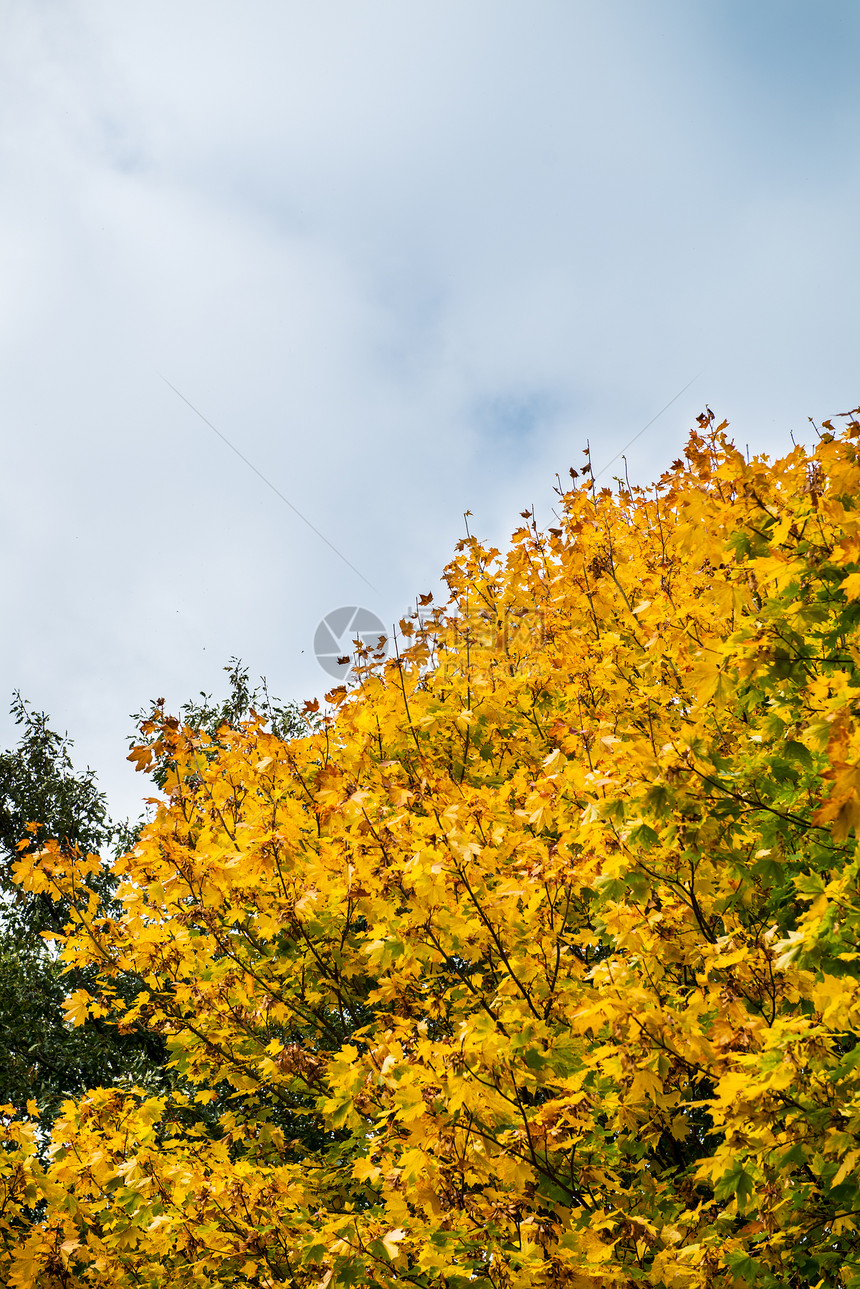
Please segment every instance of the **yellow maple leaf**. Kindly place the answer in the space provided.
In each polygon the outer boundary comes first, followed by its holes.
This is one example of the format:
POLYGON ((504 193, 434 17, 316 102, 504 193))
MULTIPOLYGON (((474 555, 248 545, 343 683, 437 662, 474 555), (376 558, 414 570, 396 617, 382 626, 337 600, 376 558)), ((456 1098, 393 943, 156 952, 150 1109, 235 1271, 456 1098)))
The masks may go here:
POLYGON ((391 1230, 382 1239, 383 1246, 390 1259, 394 1261, 400 1253, 399 1245, 406 1237, 408 1233, 404 1228, 400 1227, 391 1230))
POLYGON ((78 989, 64 1000, 62 1006, 66 1018, 74 1027, 78 1027, 85 1023, 94 1004, 94 1000, 86 989, 78 989))

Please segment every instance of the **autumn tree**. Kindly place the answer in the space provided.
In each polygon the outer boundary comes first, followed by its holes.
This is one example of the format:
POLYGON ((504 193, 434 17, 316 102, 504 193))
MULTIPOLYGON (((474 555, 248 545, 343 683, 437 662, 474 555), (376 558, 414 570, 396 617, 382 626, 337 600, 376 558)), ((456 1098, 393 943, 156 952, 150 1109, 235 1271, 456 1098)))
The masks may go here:
POLYGON ((136 755, 142 769, 165 757, 164 804, 118 867, 120 908, 104 917, 86 883, 93 862, 50 844, 22 856, 15 873, 24 890, 65 901, 71 918, 60 942, 65 963, 96 978, 66 999, 69 1020, 146 1026, 162 1038, 182 1082, 160 1097, 141 1089, 95 1089, 62 1108, 46 1169, 34 1165, 26 1114, 6 1118, 5 1277, 12 1286, 421 1286, 434 1289, 618 1286, 860 1286, 860 958, 857 830, 860 825, 860 424, 854 416, 776 462, 744 459, 705 413, 679 461, 651 488, 595 489, 588 468, 559 499, 558 528, 520 527, 504 556, 468 536, 445 572, 450 600, 425 618, 401 624, 405 639, 387 664, 368 658, 353 687, 331 691, 327 714, 301 738, 284 742, 254 718, 210 736, 165 719, 136 755), (16 1213, 41 1199, 46 1212, 23 1241, 13 1235, 16 1213), (116 983, 131 969, 145 986, 129 1008, 116 983), (297 1117, 314 1126, 315 1140, 288 1131, 297 1117), (209 1106, 211 1122, 188 1116, 192 1104, 209 1106))
MULTIPOLYGON (((119 848, 132 849, 142 825, 111 820, 106 799, 92 769, 77 770, 73 762, 73 740, 53 729, 48 715, 14 694, 11 712, 20 734, 16 745, 0 753, 0 1051, 0 1104, 34 1102, 44 1127, 50 1125, 62 1101, 95 1085, 145 1084, 152 1090, 163 1090, 170 1076, 164 1069, 164 1045, 158 1034, 139 1025, 123 1033, 96 1016, 82 1026, 70 1027, 62 1007, 70 986, 79 988, 89 983, 94 971, 75 966, 70 974, 42 934, 62 931, 70 912, 67 902, 42 892, 26 892, 11 880, 11 871, 23 848, 37 852, 48 838, 56 839, 61 853, 99 854, 102 862, 90 872, 86 885, 99 897, 101 913, 109 913, 116 883, 111 860, 119 848)), ((264 678, 255 686, 250 683, 248 666, 233 657, 225 668, 228 691, 220 698, 204 692, 180 706, 180 717, 187 726, 206 732, 214 745, 220 727, 234 728, 256 711, 281 738, 291 737, 301 725, 295 707, 271 696, 264 678)), ((124 976, 123 991, 129 1004, 141 988, 133 970, 124 976)), ((170 766, 155 758, 152 768, 155 783, 161 786, 170 766)), ((152 711, 139 714, 138 721, 153 729, 152 711)), ((166 719, 163 704, 154 714, 160 722, 166 719)), ((149 738, 138 728, 135 742, 149 738)))

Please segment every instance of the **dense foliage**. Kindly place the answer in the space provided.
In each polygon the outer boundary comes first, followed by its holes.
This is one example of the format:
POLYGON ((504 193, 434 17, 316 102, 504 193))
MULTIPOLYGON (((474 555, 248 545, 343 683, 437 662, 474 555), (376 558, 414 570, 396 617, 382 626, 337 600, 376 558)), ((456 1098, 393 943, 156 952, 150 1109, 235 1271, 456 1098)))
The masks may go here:
POLYGON ((12 882, 11 869, 22 839, 27 838, 29 849, 37 849, 48 839, 56 839, 63 848, 97 852, 110 842, 112 830, 104 794, 99 790, 93 770, 76 771, 72 763, 70 739, 51 729, 46 713, 36 711, 16 693, 10 711, 21 732, 16 747, 0 752, 0 888, 13 899, 7 900, 5 922, 14 924, 20 931, 34 934, 47 929, 63 930, 67 912, 62 902, 26 895, 12 882))
MULTIPOLYGON (((43 1126, 50 1124, 64 1100, 101 1083, 121 1080, 152 1083, 163 1061, 163 1043, 156 1034, 140 1030, 122 1035, 98 1018, 83 1027, 69 1028, 62 1005, 70 990, 64 964, 41 934, 62 931, 69 914, 70 904, 43 891, 25 891, 12 881, 12 868, 23 850, 36 853, 52 837, 63 854, 107 852, 116 833, 92 770, 77 771, 73 765, 71 740, 53 730, 46 714, 35 710, 16 694, 11 709, 20 733, 16 745, 0 753, 0 1103, 35 1104, 43 1126)), ((109 909, 115 883, 108 863, 93 868, 87 883, 103 909, 109 909)), ((94 970, 77 967, 71 973, 74 984, 81 988, 94 978, 94 970)))
POLYGON ((23 854, 15 872, 24 889, 62 900, 73 911, 61 953, 69 966, 97 977, 66 1000, 70 1025, 91 1017, 147 1027, 166 1042, 177 1080, 165 1096, 132 1087, 95 1090, 62 1108, 45 1168, 32 1157, 35 1128, 22 1106, 5 1120, 5 1281, 14 1286, 423 1286, 438 1289, 604 1286, 860 1286, 860 906, 857 831, 860 820, 860 424, 855 419, 775 463, 741 457, 705 415, 680 461, 651 489, 595 490, 586 471, 560 499, 558 528, 521 527, 505 557, 468 537, 446 571, 450 603, 403 628, 412 641, 386 664, 369 657, 355 688, 330 693, 331 713, 303 737, 284 742, 252 719, 212 738, 164 719, 136 756, 143 768, 164 757, 166 800, 119 867, 121 908, 104 917, 85 880, 95 862, 51 844, 23 854), (132 1007, 123 1004, 118 983, 132 972, 143 986, 132 1007))
MULTIPOLYGON (((34 1102, 43 1129, 50 1126, 62 1102, 95 1086, 140 1084, 162 1093, 172 1082, 161 1036, 139 1024, 122 1032, 99 1017, 90 1017, 84 1025, 70 1027, 62 1006, 71 989, 87 986, 96 978, 96 968, 75 965, 70 975, 42 932, 62 932, 69 914, 69 902, 42 891, 26 891, 13 882, 10 872, 22 849, 38 851, 48 839, 56 840, 62 853, 100 854, 103 863, 91 866, 86 884, 98 897, 102 915, 119 909, 112 903, 116 884, 111 857, 134 846, 143 823, 113 822, 93 770, 78 771, 73 764, 71 740, 53 729, 46 713, 38 711, 16 694, 10 709, 20 732, 16 745, 0 753, 0 1104, 34 1102)), ((252 687, 247 667, 234 657, 226 667, 229 692, 220 700, 204 692, 179 708, 183 722, 206 733, 215 747, 219 728, 236 726, 258 712, 268 727, 284 739, 306 728, 294 707, 270 696, 265 680, 252 687)), ((130 971, 122 979, 122 995, 128 1006, 141 990, 139 978, 130 971)), ((167 758, 154 758, 151 778, 161 787, 170 768, 167 758)), ((162 703, 137 719, 149 730, 165 716, 162 703)))

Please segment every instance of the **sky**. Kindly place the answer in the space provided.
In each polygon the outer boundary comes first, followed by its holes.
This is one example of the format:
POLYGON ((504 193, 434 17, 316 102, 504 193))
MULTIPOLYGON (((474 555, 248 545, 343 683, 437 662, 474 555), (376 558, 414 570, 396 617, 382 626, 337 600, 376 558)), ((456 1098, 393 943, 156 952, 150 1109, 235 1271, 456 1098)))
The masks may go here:
POLYGON ((441 597, 440 576, 465 528, 503 547, 525 507, 549 521, 556 483, 590 443, 597 472, 626 446, 630 479, 647 485, 675 458, 707 403, 744 449, 780 456, 825 418, 860 404, 856 294, 860 264, 860 100, 856 93, 860 8, 855 0, 708 0, 362 0, 168 0, 0 0, 0 389, 3 456, 0 561, 6 620, 0 643, 0 746, 17 738, 5 708, 16 689, 74 739, 77 765, 94 767, 115 816, 136 818, 152 787, 125 762, 133 714, 159 696, 174 710, 200 692, 225 693, 224 665, 236 655, 283 700, 320 698, 333 682, 314 656, 314 638, 325 615, 353 606, 392 624, 427 590, 441 597))

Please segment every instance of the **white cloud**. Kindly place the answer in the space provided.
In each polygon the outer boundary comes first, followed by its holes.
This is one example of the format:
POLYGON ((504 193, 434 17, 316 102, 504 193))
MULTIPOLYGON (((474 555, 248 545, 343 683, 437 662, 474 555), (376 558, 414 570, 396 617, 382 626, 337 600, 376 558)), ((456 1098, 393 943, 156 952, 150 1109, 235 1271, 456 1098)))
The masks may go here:
POLYGON ((141 789, 122 763, 127 713, 163 692, 172 704, 220 684, 220 666, 238 653, 287 697, 322 692, 327 681, 310 656, 315 623, 334 606, 362 601, 387 621, 437 581, 470 508, 475 530, 501 542, 524 503, 548 514, 555 471, 565 472, 589 437, 599 467, 696 375, 700 378, 628 452, 631 475, 649 479, 673 457, 706 399, 754 450, 780 451, 816 417, 856 404, 856 103, 844 65, 858 22, 852 5, 818 6, 814 33, 802 7, 562 2, 527 7, 503 0, 288 4, 65 4, 31 1, 6 6, 0 41, 0 365, 6 404, 3 573, 9 617, 0 674, 68 728, 123 810, 141 789), (375 595, 160 380, 161 372, 379 589, 375 595), (806 59, 819 83, 804 87, 806 59))

